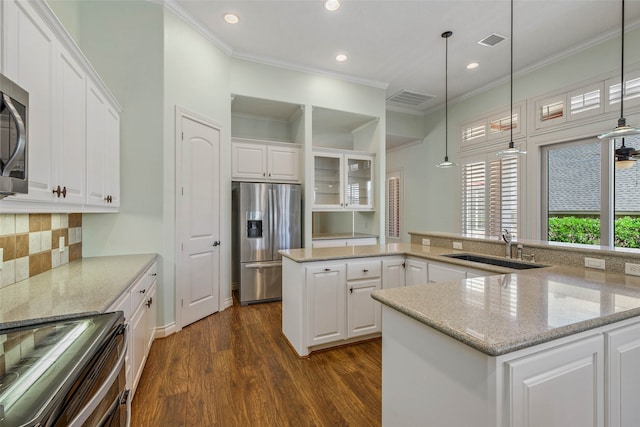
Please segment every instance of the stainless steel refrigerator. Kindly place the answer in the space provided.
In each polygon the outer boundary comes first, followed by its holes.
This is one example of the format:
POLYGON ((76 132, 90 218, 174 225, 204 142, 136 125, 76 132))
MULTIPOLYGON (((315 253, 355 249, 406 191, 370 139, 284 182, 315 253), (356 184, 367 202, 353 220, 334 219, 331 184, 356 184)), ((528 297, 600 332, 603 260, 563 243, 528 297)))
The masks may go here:
POLYGON ((232 279, 237 288, 241 305, 257 302, 279 300, 282 296, 282 273, 280 249, 301 248, 301 186, 296 184, 279 184, 232 182, 232 225, 233 229, 232 250, 233 264, 232 279))

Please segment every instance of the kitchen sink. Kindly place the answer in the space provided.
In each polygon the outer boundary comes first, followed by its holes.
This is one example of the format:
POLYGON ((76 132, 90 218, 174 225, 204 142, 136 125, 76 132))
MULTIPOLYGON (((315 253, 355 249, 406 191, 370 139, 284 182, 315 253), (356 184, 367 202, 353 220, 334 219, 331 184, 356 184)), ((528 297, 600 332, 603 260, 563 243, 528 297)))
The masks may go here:
POLYGON ((468 261, 480 263, 520 270, 536 268, 548 267, 545 265, 529 263, 508 259, 503 259, 467 253, 461 253, 459 254, 446 254, 442 256, 468 261))

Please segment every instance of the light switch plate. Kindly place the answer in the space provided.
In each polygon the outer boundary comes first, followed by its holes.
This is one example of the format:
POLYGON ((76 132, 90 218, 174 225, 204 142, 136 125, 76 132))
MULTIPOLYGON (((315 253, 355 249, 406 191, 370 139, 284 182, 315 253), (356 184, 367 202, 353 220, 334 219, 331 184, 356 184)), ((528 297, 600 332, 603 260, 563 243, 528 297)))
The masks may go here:
POLYGON ((605 260, 602 259, 585 257, 585 267, 603 270, 605 269, 605 260))
POLYGON ((625 274, 629 275, 640 276, 640 264, 629 263, 625 263, 625 274))
POLYGON ((65 250, 65 240, 64 236, 60 236, 59 241, 59 250, 60 252, 64 252, 65 250))
POLYGON ((462 249, 462 242, 453 242, 453 249, 462 249))
POLYGON ((424 238, 422 240, 422 245, 425 246, 430 246, 430 239, 424 238))

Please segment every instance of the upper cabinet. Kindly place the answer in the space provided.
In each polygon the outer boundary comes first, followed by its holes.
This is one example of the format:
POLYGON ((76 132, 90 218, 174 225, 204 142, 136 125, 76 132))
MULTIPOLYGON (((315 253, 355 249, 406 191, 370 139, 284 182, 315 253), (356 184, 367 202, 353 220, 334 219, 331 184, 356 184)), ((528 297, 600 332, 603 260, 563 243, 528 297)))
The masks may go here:
POLYGON ((374 208, 373 201, 374 159, 373 155, 346 153, 340 150, 314 151, 314 177, 313 210, 338 210, 342 209, 359 210, 370 210, 374 208))
POLYGON ((290 182, 299 182, 300 178, 300 149, 297 145, 282 143, 275 143, 260 141, 254 141, 238 139, 232 139, 232 177, 236 180, 265 181, 290 182))
POLYGON ((321 108, 314 108, 312 118, 314 183, 313 192, 313 210, 374 210, 375 157, 374 138, 378 129, 378 119, 369 116, 321 108))
POLYGON ((232 132, 232 179, 242 181, 300 182, 301 158, 301 145, 304 140, 304 120, 303 109, 300 105, 245 96, 233 95, 231 104, 232 118, 231 122, 232 132))
POLYGON ((104 84, 54 15, 45 2, 7 1, 1 4, 2 73, 29 92, 28 131, 28 194, 8 197, 0 202, 0 212, 31 212, 38 211, 57 212, 112 211, 117 204, 94 204, 87 188, 93 184, 92 176, 99 172, 93 169, 94 160, 88 157, 96 151, 93 147, 96 138, 109 141, 108 149, 102 148, 100 160, 105 163, 102 172, 108 174, 109 190, 118 200, 119 188, 119 106, 104 84), (104 107, 99 119, 93 118, 92 97, 96 93, 104 107), (104 125, 95 126, 99 120, 105 120, 104 125))

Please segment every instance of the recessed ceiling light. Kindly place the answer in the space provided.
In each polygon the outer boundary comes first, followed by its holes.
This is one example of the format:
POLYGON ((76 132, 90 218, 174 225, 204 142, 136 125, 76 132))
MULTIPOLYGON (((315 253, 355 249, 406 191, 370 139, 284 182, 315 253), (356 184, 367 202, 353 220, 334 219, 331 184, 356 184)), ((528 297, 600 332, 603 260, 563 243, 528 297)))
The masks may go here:
POLYGON ((336 57, 336 61, 341 62, 343 62, 347 60, 348 58, 346 54, 338 54, 336 57))
POLYGON ((235 24, 239 22, 239 17, 236 15, 232 13, 228 13, 224 15, 224 19, 227 23, 231 24, 235 24))
POLYGON ((324 2, 324 6, 327 10, 331 11, 334 11, 340 8, 340 4, 339 0, 327 0, 324 2))
POLYGON ((469 70, 471 70, 477 68, 479 65, 479 63, 475 62, 471 62, 465 67, 469 70))

